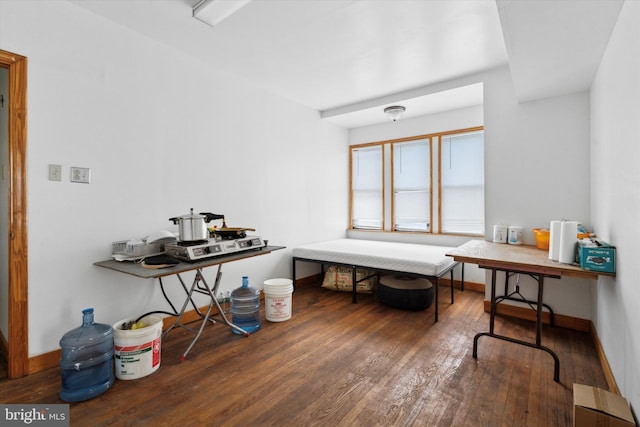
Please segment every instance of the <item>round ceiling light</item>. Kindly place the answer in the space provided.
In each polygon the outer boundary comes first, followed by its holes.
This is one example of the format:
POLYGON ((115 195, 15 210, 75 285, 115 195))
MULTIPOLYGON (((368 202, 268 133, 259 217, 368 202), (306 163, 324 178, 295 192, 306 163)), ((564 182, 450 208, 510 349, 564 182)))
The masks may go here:
POLYGON ((386 113, 394 122, 400 119, 404 112, 405 112, 406 108, 402 106, 391 106, 384 108, 384 113, 386 113))

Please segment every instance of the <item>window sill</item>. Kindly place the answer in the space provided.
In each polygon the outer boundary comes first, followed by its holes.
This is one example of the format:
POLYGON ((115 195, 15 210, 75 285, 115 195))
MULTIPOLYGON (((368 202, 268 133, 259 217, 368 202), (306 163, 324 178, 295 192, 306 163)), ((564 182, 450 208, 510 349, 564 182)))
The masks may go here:
POLYGON ((385 233, 402 235, 406 235, 411 234, 411 235, 434 236, 445 236, 466 237, 474 239, 483 239, 486 235, 479 233, 436 233, 421 231, 399 231, 385 230, 375 229, 353 228, 347 228, 346 230, 347 232, 364 233, 385 233))
POLYGON ((407 243, 425 244, 439 246, 447 246, 456 247, 461 245, 472 239, 484 239, 485 235, 455 234, 440 234, 425 232, 401 232, 381 230, 347 229, 345 237, 366 240, 372 240, 393 241, 407 243))

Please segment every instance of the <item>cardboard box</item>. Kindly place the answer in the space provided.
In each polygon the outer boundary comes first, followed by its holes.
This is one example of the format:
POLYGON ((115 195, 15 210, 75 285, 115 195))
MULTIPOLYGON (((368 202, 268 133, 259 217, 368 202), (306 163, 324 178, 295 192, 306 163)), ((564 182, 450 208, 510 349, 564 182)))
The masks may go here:
POLYGON ((606 272, 615 273, 615 247, 603 241, 598 241, 594 242, 589 239, 582 239, 578 241, 577 248, 577 261, 582 269, 593 271, 606 272))
POLYGON ((629 427, 636 426, 628 401, 623 397, 595 387, 579 384, 573 384, 574 406, 573 427, 594 427, 598 426, 615 427, 629 427))

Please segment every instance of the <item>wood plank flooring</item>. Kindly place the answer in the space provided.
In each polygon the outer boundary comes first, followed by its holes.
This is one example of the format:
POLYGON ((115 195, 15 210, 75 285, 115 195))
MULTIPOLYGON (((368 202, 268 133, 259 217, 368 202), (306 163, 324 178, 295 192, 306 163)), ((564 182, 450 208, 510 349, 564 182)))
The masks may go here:
MULTIPOLYGON (((277 323, 263 321, 262 329, 249 337, 235 335, 223 324, 208 325, 184 362, 178 361, 193 335, 182 329, 171 331, 162 343, 162 362, 158 371, 147 377, 129 381, 117 380, 109 391, 89 401, 71 404, 70 413, 72 426, 490 426, 570 426, 572 421, 572 384, 576 382, 606 388, 606 382, 590 334, 545 326, 543 344, 556 351, 560 359, 560 383, 553 382, 553 359, 545 352, 486 337, 479 338, 478 360, 472 358, 473 336, 488 329, 489 315, 483 311, 483 293, 456 291, 456 302, 452 306, 444 296, 440 303, 440 322, 433 324, 433 307, 426 311, 410 312, 386 307, 369 295, 361 295, 357 304, 352 304, 350 294, 334 292, 311 286, 297 289, 293 296, 293 316, 289 321, 277 323)), ((60 374, 56 367, 21 379, 0 379, 0 400, 4 403, 59 403, 60 374)), ((532 322, 499 317, 496 322, 496 332, 534 341, 535 331, 532 322)))

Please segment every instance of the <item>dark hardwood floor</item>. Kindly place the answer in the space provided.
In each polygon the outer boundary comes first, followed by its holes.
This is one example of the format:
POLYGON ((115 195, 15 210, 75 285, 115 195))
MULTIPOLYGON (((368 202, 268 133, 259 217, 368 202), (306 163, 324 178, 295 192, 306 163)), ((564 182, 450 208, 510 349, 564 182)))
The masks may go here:
MULTIPOLYGON (((456 291, 456 303, 450 306, 443 288, 440 306, 440 322, 433 324, 433 308, 419 312, 402 311, 384 306, 369 295, 362 295, 354 306, 349 294, 331 292, 315 286, 296 289, 293 298, 293 317, 286 322, 274 323, 263 320, 262 329, 249 337, 236 336, 223 324, 208 325, 184 362, 178 361, 193 335, 182 329, 171 331, 163 342, 161 367, 150 376, 129 381, 117 380, 109 391, 89 401, 71 404, 70 415, 72 426, 365 426, 570 426, 572 421, 572 384, 576 382, 608 388, 590 334, 545 326, 543 344, 556 351, 561 361, 559 383, 553 382, 553 359, 545 352, 486 337, 480 338, 478 359, 472 359, 472 342, 475 334, 488 328, 489 315, 483 311, 483 293, 456 291)), ((4 403, 59 403, 60 373, 56 367, 43 372, 16 380, 0 379, 0 400, 4 403)), ((533 340, 535 334, 532 322, 500 317, 496 323, 496 332, 533 340)))

